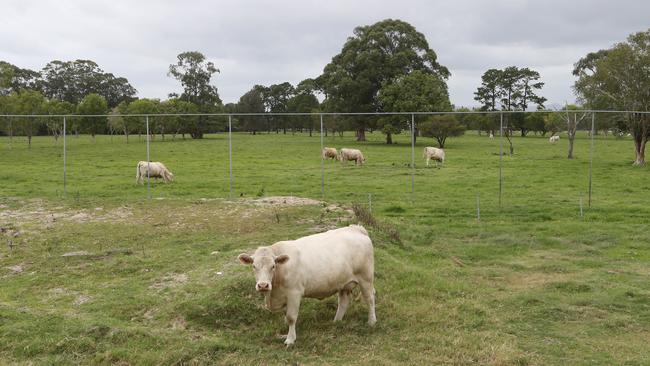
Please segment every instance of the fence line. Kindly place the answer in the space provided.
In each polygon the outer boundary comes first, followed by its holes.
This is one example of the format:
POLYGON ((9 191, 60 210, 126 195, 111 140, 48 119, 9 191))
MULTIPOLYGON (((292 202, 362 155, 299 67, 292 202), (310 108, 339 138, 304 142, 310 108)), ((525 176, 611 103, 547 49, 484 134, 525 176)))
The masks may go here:
MULTIPOLYGON (((504 128, 511 128, 510 123, 504 124, 504 115, 519 113, 525 114, 532 113, 543 113, 558 112, 546 110, 547 111, 476 111, 454 112, 391 112, 379 113, 371 112, 349 113, 324 112, 320 113, 230 113, 200 114, 147 114, 101 115, 0 115, 0 118, 22 118, 26 117, 37 118, 46 118, 61 117, 63 121, 63 196, 67 196, 68 186, 68 169, 67 164, 68 156, 67 147, 68 123, 70 118, 85 117, 144 117, 146 129, 147 183, 147 198, 151 200, 151 186, 150 167, 151 155, 150 146, 151 142, 150 117, 181 116, 228 116, 228 144, 229 166, 229 198, 233 199, 233 183, 234 185, 232 138, 233 131, 232 120, 233 116, 319 116, 320 122, 321 176, 321 198, 325 199, 326 195, 325 186, 325 159, 323 155, 325 127, 324 122, 324 116, 393 115, 411 116, 410 126, 411 150, 411 200, 415 200, 415 176, 416 172, 415 157, 416 128, 415 121, 415 116, 447 115, 494 115, 499 114, 499 172, 498 205, 500 209, 503 205, 503 188, 504 183, 503 170, 503 158, 504 128)), ((588 207, 592 208, 593 190, 593 163, 594 153, 595 119, 596 113, 629 113, 646 114, 650 112, 636 111, 610 111, 588 110, 569 111, 569 113, 592 113, 591 118, 588 181, 588 207)), ((480 221, 480 198, 477 192, 477 216, 480 221)), ((580 202, 582 216, 582 196, 580 202)))

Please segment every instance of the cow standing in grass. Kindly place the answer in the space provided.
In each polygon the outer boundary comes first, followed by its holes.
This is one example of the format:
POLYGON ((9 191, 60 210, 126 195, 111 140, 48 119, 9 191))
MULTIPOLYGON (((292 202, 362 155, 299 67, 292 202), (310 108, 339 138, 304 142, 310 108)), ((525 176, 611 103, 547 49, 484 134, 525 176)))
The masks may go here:
POLYGON ((162 178, 165 183, 171 182, 173 179, 173 174, 167 169, 163 163, 159 162, 153 162, 139 161, 137 165, 136 172, 136 184, 143 184, 143 180, 147 177, 147 171, 149 168, 149 178, 162 178))
POLYGON ((296 332, 295 328, 302 297, 322 299, 338 293, 338 308, 333 321, 341 321, 352 298, 352 289, 358 285, 364 300, 368 306, 368 324, 373 327, 376 322, 374 279, 374 259, 372 242, 363 226, 351 225, 346 227, 287 241, 281 241, 267 247, 259 247, 253 255, 240 254, 238 258, 244 264, 253 265, 256 281, 255 289, 264 294, 266 307, 272 311, 280 311, 286 308, 286 318, 289 328, 285 343, 288 347, 296 341, 296 332))
POLYGON ((436 167, 438 167, 438 162, 444 164, 445 157, 445 153, 443 149, 432 147, 425 147, 423 151, 423 156, 426 160, 426 166, 430 166, 429 165, 430 160, 434 160, 436 163, 436 167))
POLYGON ((339 159, 342 163, 346 163, 349 161, 355 161, 355 165, 362 165, 365 161, 365 159, 361 151, 357 149, 353 149, 343 148, 340 151, 339 155, 339 159))
POLYGON ((549 138, 549 142, 553 144, 560 140, 560 136, 558 135, 554 135, 549 138))

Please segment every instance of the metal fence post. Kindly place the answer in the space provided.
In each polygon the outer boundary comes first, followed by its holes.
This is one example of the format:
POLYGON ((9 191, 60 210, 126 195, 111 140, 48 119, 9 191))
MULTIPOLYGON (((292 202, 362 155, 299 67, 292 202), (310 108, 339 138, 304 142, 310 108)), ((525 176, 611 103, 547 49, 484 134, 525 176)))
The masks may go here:
POLYGON ((66 134, 67 136, 66 129, 67 125, 66 124, 66 118, 64 115, 63 120, 63 196, 65 197, 67 193, 67 162, 66 141, 67 143, 66 134))
POLYGON ((150 144, 149 123, 149 117, 147 114, 146 119, 146 132, 147 138, 146 138, 147 160, 147 198, 151 200, 150 183, 150 144))
POLYGON ((323 119, 323 116, 321 112, 320 117, 320 131, 321 159, 321 196, 323 201, 325 198, 324 181, 325 183, 324 162, 324 158, 323 154, 324 146, 323 119))
POLYGON ((411 159, 411 178, 412 191, 411 189, 412 196, 414 195, 415 165, 415 139, 414 118, 414 114, 411 114, 411 150, 412 154, 411 159))
POLYGON ((590 147, 590 153, 589 174, 589 178, 588 201, 588 207, 591 208, 592 198, 592 177, 593 155, 594 145, 595 123, 595 114, 596 113, 592 112, 591 136, 590 147))
POLYGON ((500 147, 499 174, 499 198, 498 196, 499 208, 503 207, 502 206, 502 173, 503 151, 503 113, 500 113, 500 147))
POLYGON ((228 128, 229 150, 229 198, 232 199, 233 195, 233 181, 232 160, 232 115, 228 115, 228 128))

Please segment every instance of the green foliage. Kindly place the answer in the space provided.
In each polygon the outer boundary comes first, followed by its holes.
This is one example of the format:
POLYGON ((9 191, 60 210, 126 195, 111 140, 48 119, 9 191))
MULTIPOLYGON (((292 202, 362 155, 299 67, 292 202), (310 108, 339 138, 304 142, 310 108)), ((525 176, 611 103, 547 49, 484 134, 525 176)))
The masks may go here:
POLYGON ((83 98, 77 107, 77 114, 82 115, 95 115, 93 118, 92 116, 86 117, 81 117, 77 119, 80 129, 85 132, 90 134, 94 140, 96 134, 104 132, 108 121, 107 117, 100 115, 105 115, 108 111, 108 105, 106 99, 99 94, 91 93, 83 98))
MULTIPOLYGON (((260 85, 255 85, 252 89, 240 97, 239 101, 236 106, 236 111, 239 113, 264 113, 266 110, 264 95, 266 88, 260 85)), ((258 130, 262 129, 260 117, 250 116, 237 116, 239 126, 242 130, 251 132, 252 134, 256 134, 258 130)))
MULTIPOLYGON (((164 133, 166 131, 172 134, 173 138, 180 133, 190 133, 190 131, 196 129, 196 125, 198 122, 198 116, 168 116, 161 118, 159 129, 164 138, 164 133)), ((190 102, 182 100, 178 98, 172 98, 160 103, 160 113, 169 114, 195 114, 199 112, 198 106, 190 102)))
MULTIPOLYGON (((396 77, 384 83, 378 94, 379 101, 384 112, 412 112, 419 111, 423 112, 444 111, 452 110, 445 81, 438 74, 428 74, 420 70, 416 70, 406 75, 396 77)), ((398 133, 403 129, 409 127, 408 118, 404 116, 385 116, 378 121, 383 133, 387 135, 387 143, 392 143, 391 135, 398 133)))
POLYGON ((460 124, 455 116, 456 115, 441 115, 437 116, 429 117, 426 121, 420 124, 420 129, 422 136, 436 139, 440 148, 444 148, 447 137, 455 137, 463 135, 465 131, 465 127, 460 124))
POLYGON ((122 102, 128 102, 132 100, 137 91, 126 78, 116 77, 111 73, 104 72, 94 61, 88 60, 62 61, 55 60, 48 63, 41 72, 42 78, 39 82, 39 87, 47 98, 56 100, 65 101, 76 105, 80 103, 84 97, 90 94, 99 94, 106 100, 109 108, 113 108, 122 102))
MULTIPOLYGON (((590 53, 575 64, 573 74, 579 78, 575 83, 574 88, 579 98, 590 108, 608 108, 616 110, 650 111, 650 74, 648 70, 650 66, 650 30, 630 35, 625 42, 619 43, 609 49, 590 53)), ((627 129, 634 135, 636 157, 634 165, 645 165, 645 147, 650 134, 650 117, 646 114, 628 113, 627 129)))
POLYGON ((0 61, 0 95, 7 95, 14 92, 18 92, 24 90, 35 90, 39 89, 39 83, 40 73, 29 69, 24 69, 4 61, 0 61))
MULTIPOLYGON (((25 89, 8 95, 5 99, 5 109, 7 113, 19 115, 39 115, 46 114, 47 110, 46 100, 39 92, 32 90, 25 89)), ((38 134, 39 130, 45 126, 43 118, 35 117, 17 117, 15 118, 10 118, 6 126, 5 131, 6 135, 22 135, 28 137, 28 146, 31 147, 32 137, 38 134)))
MULTIPOLYGON (((74 114, 76 110, 76 106, 71 103, 64 101, 54 100, 50 100, 46 102, 45 110, 46 109, 48 114, 53 115, 69 115, 74 114)), ((53 136, 57 139, 63 134, 63 117, 52 117, 45 120, 48 129, 53 136)))
MULTIPOLYGON (((448 70, 437 62, 437 55, 430 47, 425 37, 410 24, 400 20, 387 19, 368 26, 356 27, 353 36, 348 38, 340 53, 334 56, 329 64, 325 66, 323 73, 315 82, 326 96, 324 104, 326 109, 347 112, 363 112, 382 111, 382 106, 378 97, 381 88, 395 79, 416 71, 437 77, 436 86, 446 91, 445 81, 450 75, 448 70)), ((354 118, 349 120, 357 131, 357 139, 365 140, 365 130, 370 120, 354 118)))

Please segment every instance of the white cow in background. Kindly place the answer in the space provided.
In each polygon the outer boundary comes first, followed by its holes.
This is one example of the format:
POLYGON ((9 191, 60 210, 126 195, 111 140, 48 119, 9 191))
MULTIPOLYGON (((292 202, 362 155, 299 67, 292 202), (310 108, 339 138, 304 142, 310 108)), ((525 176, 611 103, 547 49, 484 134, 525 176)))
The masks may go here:
POLYGON ((344 162, 346 163, 353 160, 355 161, 355 165, 362 165, 365 161, 365 159, 361 151, 357 149, 342 148, 340 151, 339 155, 339 159, 342 163, 344 162))
POLYGON ((173 174, 167 169, 163 163, 159 162, 153 162, 139 161, 137 165, 136 172, 136 184, 143 184, 143 180, 147 178, 147 170, 149 167, 149 178, 162 178, 165 183, 171 182, 173 179, 173 174))
POLYGON ((423 158, 426 158, 426 166, 429 166, 430 159, 436 161, 436 166, 438 166, 438 162, 444 164, 445 157, 445 153, 443 149, 434 147, 425 147, 423 151, 423 158))
POLYGON ((555 143, 560 140, 560 136, 558 135, 554 135, 550 137, 549 140, 550 143, 555 143))
POLYGON ((269 246, 257 248, 253 255, 242 253, 238 257, 241 262, 253 266, 256 282, 255 289, 264 294, 266 307, 272 311, 280 311, 286 308, 286 321, 290 327, 284 343, 288 346, 296 341, 296 332, 295 328, 302 297, 322 299, 338 293, 338 308, 333 321, 341 321, 352 298, 352 290, 358 285, 364 300, 368 306, 368 324, 373 327, 376 322, 375 305, 373 244, 364 227, 356 225, 350 226, 304 237, 295 240, 281 241, 269 246))
POLYGON ((493 133, 491 132, 490 131, 489 138, 491 139, 495 138, 494 137, 493 133))

